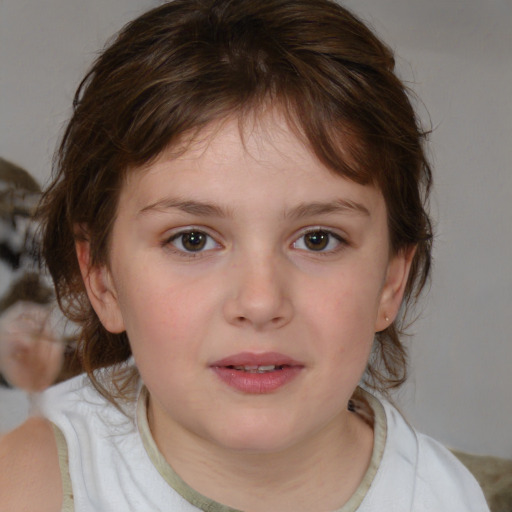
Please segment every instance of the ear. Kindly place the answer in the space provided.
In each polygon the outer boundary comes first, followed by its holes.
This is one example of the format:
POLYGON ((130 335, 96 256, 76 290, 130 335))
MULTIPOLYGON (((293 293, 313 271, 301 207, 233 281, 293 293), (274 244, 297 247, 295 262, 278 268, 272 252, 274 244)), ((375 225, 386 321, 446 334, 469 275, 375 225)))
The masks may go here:
POLYGON ((84 240, 78 240, 75 244, 76 252, 83 281, 90 301, 103 326, 111 333, 120 333, 125 330, 124 323, 119 304, 116 291, 111 274, 106 265, 91 265, 90 254, 90 245, 88 241, 84 240))
POLYGON ((401 306, 402 300, 407 283, 412 262, 416 250, 416 246, 409 246, 401 250, 390 259, 387 270, 385 282, 381 293, 378 313, 376 321, 375 332, 380 332, 387 328, 395 319, 401 306))

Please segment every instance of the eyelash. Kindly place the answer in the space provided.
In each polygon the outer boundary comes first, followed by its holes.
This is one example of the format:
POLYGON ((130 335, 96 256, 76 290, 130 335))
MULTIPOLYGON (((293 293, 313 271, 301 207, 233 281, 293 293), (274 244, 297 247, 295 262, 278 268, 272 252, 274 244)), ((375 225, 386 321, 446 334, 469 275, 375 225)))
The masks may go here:
POLYGON ((162 242, 162 246, 171 250, 175 253, 186 258, 194 258, 205 252, 220 248, 221 246, 213 237, 201 229, 190 228, 178 232, 172 235, 162 242), (189 250, 183 245, 186 243, 185 238, 187 235, 192 238, 192 234, 196 236, 198 240, 202 237, 204 237, 204 245, 197 250, 189 250), (209 247, 212 243, 213 241, 214 247, 209 247), (177 244, 182 245, 178 248, 177 244))
MULTIPOLYGON (((338 252, 348 245, 347 240, 340 235, 328 229, 320 227, 315 227, 305 231, 297 238, 294 241, 291 245, 296 249, 300 250, 321 256, 329 256, 338 252), (306 248, 297 247, 299 241, 303 241, 309 235, 313 235, 316 234, 320 234, 323 236, 327 237, 326 248, 334 241, 336 242, 336 247, 327 249, 323 248, 316 250, 305 247, 306 248)), ((304 242, 306 246, 308 244, 304 242)))
MULTIPOLYGON (((189 228, 173 234, 162 242, 162 247, 167 248, 182 257, 187 258, 194 258, 216 249, 222 248, 222 245, 217 242, 214 238, 203 230, 193 228, 189 228), (183 243, 187 243, 185 239, 187 235, 190 237, 189 242, 194 239, 193 235, 197 236, 197 242, 201 244, 200 238, 205 237, 203 245, 197 250, 190 250, 185 247, 183 243)), ((337 253, 349 244, 346 239, 331 230, 320 227, 314 227, 305 231, 291 243, 291 247, 298 250, 321 256, 328 256, 337 253), (309 235, 316 235, 327 238, 326 242, 326 246, 316 250, 309 247, 298 247, 300 241, 304 241, 303 245, 308 245, 304 240, 309 235), (337 244, 334 248, 328 248, 333 241, 337 244)))

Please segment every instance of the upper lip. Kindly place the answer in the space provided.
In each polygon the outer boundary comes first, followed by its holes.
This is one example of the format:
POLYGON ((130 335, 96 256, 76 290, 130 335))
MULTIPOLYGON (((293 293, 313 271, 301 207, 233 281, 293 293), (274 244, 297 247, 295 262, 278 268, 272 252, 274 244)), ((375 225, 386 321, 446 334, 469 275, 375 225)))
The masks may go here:
POLYGON ((241 352, 243 353, 234 354, 216 361, 209 366, 214 367, 245 366, 269 366, 273 365, 278 366, 302 366, 304 365, 288 356, 275 352, 256 353, 248 352, 241 352))

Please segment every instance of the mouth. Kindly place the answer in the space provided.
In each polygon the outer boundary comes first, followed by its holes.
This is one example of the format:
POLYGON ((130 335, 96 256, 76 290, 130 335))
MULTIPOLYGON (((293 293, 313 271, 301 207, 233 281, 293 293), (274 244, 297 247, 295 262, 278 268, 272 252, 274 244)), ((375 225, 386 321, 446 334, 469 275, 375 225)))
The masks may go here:
POLYGON ((304 368, 304 365, 282 354, 274 353, 255 354, 251 353, 240 353, 217 361, 210 366, 217 377, 231 388, 243 393, 254 394, 264 394, 274 392, 280 389, 298 376, 304 368))
POLYGON ((261 374, 270 372, 279 371, 289 367, 288 365, 254 365, 240 366, 228 365, 227 368, 235 370, 244 372, 261 374))

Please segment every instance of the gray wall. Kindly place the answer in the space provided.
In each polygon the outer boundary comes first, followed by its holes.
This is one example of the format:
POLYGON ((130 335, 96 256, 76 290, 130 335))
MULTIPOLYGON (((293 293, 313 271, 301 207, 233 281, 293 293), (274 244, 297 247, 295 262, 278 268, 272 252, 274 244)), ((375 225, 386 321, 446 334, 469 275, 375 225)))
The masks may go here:
POLYGON ((509 324, 512 314, 512 2, 507 0, 352 0, 347 3, 367 19, 398 53, 401 72, 426 105, 433 125, 432 148, 436 188, 433 209, 437 221, 433 283, 420 320, 412 330, 418 334, 411 340, 412 375, 401 402, 410 419, 424 430, 447 443, 469 451, 512 457, 512 336, 509 324))
MULTIPOLYGON (((400 73, 423 100, 434 127, 432 150, 436 182, 433 210, 437 226, 434 276, 429 298, 425 300, 410 343, 412 368, 409 382, 396 398, 406 414, 418 427, 447 444, 468 451, 512 457, 512 336, 508 325, 512 315, 512 35, 512 0, 349 0, 345 3, 370 22, 397 52, 400 73)), ((0 0, 0 155, 27 168, 44 184, 49 174, 52 151, 64 124, 77 82, 108 36, 140 11, 159 2, 146 0, 0 0)))

